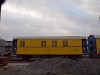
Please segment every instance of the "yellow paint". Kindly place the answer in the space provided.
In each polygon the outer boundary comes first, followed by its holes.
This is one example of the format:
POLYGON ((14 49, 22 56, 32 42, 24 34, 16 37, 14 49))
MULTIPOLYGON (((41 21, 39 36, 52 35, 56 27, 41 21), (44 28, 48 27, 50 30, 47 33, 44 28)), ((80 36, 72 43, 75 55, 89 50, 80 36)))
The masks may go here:
POLYGON ((46 48, 33 48, 35 47, 31 48, 27 48, 29 47, 23 48, 18 47, 17 50, 17 54, 23 54, 36 55, 44 55, 42 54, 47 55, 47 54, 52 55, 54 54, 59 55, 67 55, 78 54, 82 54, 82 47, 67 47, 63 48, 65 47, 58 47, 60 48, 56 47, 58 48, 53 47, 55 48, 50 47, 46 48))
POLYGON ((68 46, 70 47, 63 47, 63 42, 65 40, 56 40, 54 39, 54 41, 57 41, 57 47, 52 47, 52 42, 53 40, 37 40, 31 39, 33 40, 18 40, 17 45, 17 54, 29 54, 34 55, 35 54, 36 55, 43 54, 47 55, 46 54, 54 55, 52 54, 61 55, 67 55, 78 54, 82 54, 82 43, 81 39, 73 39, 71 40, 72 39, 67 40, 69 39, 66 40, 66 38, 65 41, 68 41, 68 46), (44 47, 41 47, 41 41, 46 41, 46 47, 42 48, 44 47), (20 47, 20 41, 25 41, 25 47, 20 47))
POLYGON ((68 40, 68 46, 82 46, 82 40, 80 39, 72 39, 68 40))
POLYGON ((41 47, 41 40, 30 40, 31 44, 30 47, 41 47))
POLYGON ((51 40, 47 40, 46 43, 46 47, 52 47, 52 41, 51 40))
POLYGON ((17 46, 20 47, 21 45, 21 41, 25 41, 25 47, 30 47, 30 43, 31 45, 30 40, 18 40, 17 42, 17 46))
POLYGON ((31 40, 25 40, 25 47, 30 47, 30 43, 31 45, 30 41, 31 40))
POLYGON ((97 54, 100 54, 100 38, 98 38, 97 40, 96 38, 96 42, 97 50, 97 54))
POLYGON ((57 40, 57 46, 59 47, 63 47, 63 41, 61 40, 57 40))

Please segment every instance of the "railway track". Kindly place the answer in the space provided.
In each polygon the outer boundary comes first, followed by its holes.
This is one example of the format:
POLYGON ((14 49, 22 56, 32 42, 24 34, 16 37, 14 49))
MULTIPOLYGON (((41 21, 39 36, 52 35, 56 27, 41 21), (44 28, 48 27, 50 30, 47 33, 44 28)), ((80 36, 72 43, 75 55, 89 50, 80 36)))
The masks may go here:
POLYGON ((29 60, 24 60, 21 58, 13 57, 15 58, 11 58, 9 59, 9 63, 30 63, 34 61, 42 61, 46 59, 49 59, 47 58, 32 58, 29 60))
MULTIPOLYGON (((30 63, 35 61, 42 61, 46 59, 52 59, 47 57, 33 57, 33 58, 31 58, 30 60, 23 60, 22 58, 17 58, 17 56, 12 56, 9 58, 9 63, 30 63)), ((89 56, 88 55, 83 55, 83 58, 78 58, 78 60, 75 61, 78 61, 82 59, 84 60, 84 59, 89 59, 89 56)), ((58 58, 62 58, 62 57, 58 57, 58 58)), ((65 59, 69 59, 65 57, 65 59)), ((98 58, 98 57, 94 57, 94 58, 98 58)), ((54 58, 57 58, 57 57, 54 57, 54 58)), ((100 58, 100 57, 99 57, 100 58)), ((73 60, 73 59, 72 60, 73 60)))

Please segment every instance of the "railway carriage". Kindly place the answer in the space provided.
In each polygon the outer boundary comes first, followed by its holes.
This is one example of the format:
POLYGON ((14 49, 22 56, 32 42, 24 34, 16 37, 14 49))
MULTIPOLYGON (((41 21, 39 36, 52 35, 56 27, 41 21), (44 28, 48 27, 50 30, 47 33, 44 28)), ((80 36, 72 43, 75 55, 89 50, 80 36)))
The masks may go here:
POLYGON ((36 55, 37 56, 64 56, 73 57, 77 57, 81 56, 85 53, 87 52, 87 46, 86 37, 84 36, 47 36, 41 37, 41 36, 39 37, 20 37, 14 38, 13 43, 13 51, 14 49, 13 53, 14 51, 17 55, 22 56, 23 59, 25 59, 29 60, 31 57, 36 55))

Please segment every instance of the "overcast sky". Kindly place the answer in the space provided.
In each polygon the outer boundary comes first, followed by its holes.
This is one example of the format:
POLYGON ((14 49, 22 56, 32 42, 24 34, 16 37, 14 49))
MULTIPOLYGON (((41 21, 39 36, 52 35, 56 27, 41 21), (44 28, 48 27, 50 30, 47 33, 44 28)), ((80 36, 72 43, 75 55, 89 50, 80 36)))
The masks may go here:
POLYGON ((6 0, 5 4, 3 4, 2 9, 2 17, 0 27, 0 37, 1 37, 7 40, 11 40, 14 38, 12 37, 25 36, 73 36, 71 35, 79 36, 83 35, 86 36, 91 34, 100 35, 100 25, 99 21, 100 11, 100 0, 6 0))

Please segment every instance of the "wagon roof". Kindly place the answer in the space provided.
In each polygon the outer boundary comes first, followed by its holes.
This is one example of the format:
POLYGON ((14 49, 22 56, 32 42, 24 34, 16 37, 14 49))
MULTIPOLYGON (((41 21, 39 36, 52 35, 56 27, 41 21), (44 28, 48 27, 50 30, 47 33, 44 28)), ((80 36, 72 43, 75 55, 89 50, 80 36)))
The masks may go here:
POLYGON ((100 35, 94 35, 95 38, 100 38, 100 35))
POLYGON ((33 37, 17 37, 13 39, 86 39, 86 37, 84 36, 35 36, 33 37))
POLYGON ((91 36, 95 38, 100 38, 100 35, 92 35, 88 36, 91 37, 91 36))

